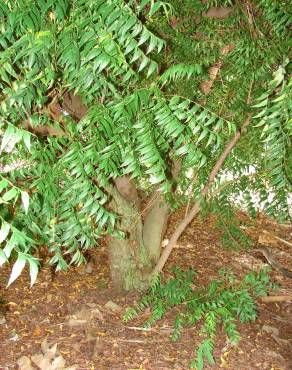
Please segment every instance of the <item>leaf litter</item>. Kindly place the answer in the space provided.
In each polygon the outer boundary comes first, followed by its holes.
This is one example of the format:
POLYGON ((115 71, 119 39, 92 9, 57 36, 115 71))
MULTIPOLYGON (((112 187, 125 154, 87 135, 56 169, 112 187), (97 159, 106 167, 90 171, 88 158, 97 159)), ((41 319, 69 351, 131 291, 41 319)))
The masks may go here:
MULTIPOLYGON (((194 349, 200 340, 196 333, 196 328, 191 327, 184 330, 179 342, 172 342, 169 337, 172 330, 175 312, 170 312, 150 330, 142 330, 142 324, 151 313, 147 310, 128 326, 123 323, 121 318, 124 310, 140 298, 138 294, 121 295, 112 289, 105 240, 100 248, 90 252, 92 273, 79 274, 80 267, 52 275, 49 269, 45 269, 41 272, 35 285, 30 290, 28 274, 22 274, 17 283, 5 290, 10 271, 8 266, 3 266, 0 277, 1 297, 0 312, 5 319, 0 323, 0 368, 7 369, 19 368, 23 370, 40 369, 52 370, 65 369, 116 370, 143 369, 147 370, 188 369, 190 360, 194 354, 194 349), (18 340, 12 341, 12 337, 18 340)), ((292 308, 290 302, 272 303, 263 303, 258 301, 259 318, 256 322, 238 326, 242 338, 238 346, 230 346, 219 332, 216 339, 215 355, 217 368, 226 368, 240 370, 253 369, 269 370, 274 369, 289 370, 292 366, 291 346, 292 340, 292 308)), ((213 217, 203 221, 196 219, 181 237, 166 267, 165 276, 170 276, 172 266, 179 266, 185 269, 191 267, 198 271, 199 284, 207 284, 216 277, 217 270, 225 266, 230 266, 237 275, 241 276, 255 267, 255 259, 246 251, 236 252, 224 249, 221 244, 221 233, 217 228, 213 217)), ((246 231, 256 244, 262 229, 291 242, 291 228, 281 227, 261 219, 246 231)), ((276 271, 272 271, 272 275, 281 285, 281 291, 287 292, 291 291, 291 281, 280 275, 276 271)), ((165 240, 167 239, 183 215, 185 210, 181 210, 172 215, 165 240)), ((277 249, 279 255, 290 253, 289 247, 278 241, 270 246, 277 249)), ((242 225, 247 220, 243 214, 242 225)), ((207 364, 206 369, 212 369, 207 364)))

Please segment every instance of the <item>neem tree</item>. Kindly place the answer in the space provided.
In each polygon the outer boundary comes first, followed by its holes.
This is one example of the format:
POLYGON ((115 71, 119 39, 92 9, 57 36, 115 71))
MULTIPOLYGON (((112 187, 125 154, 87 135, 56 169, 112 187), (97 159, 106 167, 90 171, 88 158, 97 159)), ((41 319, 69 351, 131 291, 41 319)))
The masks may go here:
POLYGON ((40 267, 34 255, 40 246, 47 246, 52 255, 51 262, 59 269, 66 269, 69 261, 63 255, 71 256, 71 263, 80 265, 84 260, 83 252, 97 245, 100 238, 108 234, 110 263, 113 282, 117 288, 131 290, 146 287, 153 273, 161 271, 178 238, 199 210, 217 212, 233 241, 241 237, 232 211, 235 196, 241 193, 250 214, 256 213, 250 192, 258 192, 263 207, 268 215, 282 219, 288 218, 287 196, 291 182, 291 85, 289 81, 288 36, 291 17, 288 12, 288 1, 261 0, 255 3, 231 1, 188 1, 196 17, 197 32, 192 41, 192 63, 177 63, 164 57, 166 42, 155 34, 155 21, 166 22, 173 8, 162 1, 84 0, 0 0, 0 126, 1 138, 0 209, 0 264, 15 258, 9 283, 17 279, 26 263, 30 268, 32 285, 40 267), (186 203, 193 204, 167 245, 161 254, 161 242, 170 211, 186 203), (189 78, 194 81, 192 98, 177 95, 173 84, 189 78), (146 207, 141 205, 140 194, 148 195, 146 207), (223 173, 228 173, 232 180, 224 180, 223 173))

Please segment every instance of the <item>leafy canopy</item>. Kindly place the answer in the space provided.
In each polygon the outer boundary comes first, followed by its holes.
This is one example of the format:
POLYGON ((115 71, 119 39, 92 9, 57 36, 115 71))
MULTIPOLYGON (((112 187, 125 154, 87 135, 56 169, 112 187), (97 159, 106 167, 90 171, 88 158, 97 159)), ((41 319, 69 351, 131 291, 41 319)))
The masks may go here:
POLYGON ((291 185, 291 162, 292 108, 288 37, 291 15, 286 1, 260 0, 254 6, 244 2, 214 1, 207 4, 194 0, 186 0, 184 7, 159 1, 87 0, 33 0, 0 0, 0 130, 1 134, 0 195, 0 265, 12 256, 16 257, 9 283, 17 278, 26 264, 30 266, 31 284, 35 281, 39 267, 35 252, 40 245, 48 245, 53 256, 50 262, 62 270, 68 267, 63 254, 71 255, 71 263, 83 263, 85 250, 96 245, 100 237, 107 234, 123 238, 123 232, 119 228, 119 216, 108 209, 113 178, 128 174, 141 186, 151 189, 161 189, 167 196, 173 183, 170 168, 173 161, 180 161, 181 167, 176 194, 169 198, 177 205, 189 198, 197 197, 223 147, 240 125, 248 109, 246 102, 248 93, 253 99, 254 118, 251 127, 226 162, 222 174, 228 174, 233 180, 228 182, 225 175, 217 178, 204 208, 220 213, 222 221, 232 218, 230 214, 235 197, 240 195, 251 215, 255 213, 253 192, 259 193, 261 205, 269 215, 283 219, 288 217, 287 194, 291 185), (87 114, 78 122, 63 109, 60 121, 66 128, 66 135, 42 138, 28 131, 26 127, 59 126, 50 113, 50 103, 63 100, 66 91, 80 96, 88 108, 87 114), (220 75, 206 97, 201 91, 200 84, 209 79, 208 68, 219 60, 221 64, 220 75), (202 16, 209 6, 233 5, 231 16, 222 20, 202 16), (177 28, 168 25, 172 16, 184 11, 191 15, 177 28), (224 54, 221 49, 228 46, 229 52, 224 54))

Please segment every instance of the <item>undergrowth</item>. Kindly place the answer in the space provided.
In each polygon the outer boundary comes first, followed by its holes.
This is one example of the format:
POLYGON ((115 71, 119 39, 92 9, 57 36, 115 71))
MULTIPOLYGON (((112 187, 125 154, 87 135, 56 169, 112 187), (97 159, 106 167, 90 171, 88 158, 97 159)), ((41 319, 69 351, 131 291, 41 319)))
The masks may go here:
POLYGON ((159 275, 155 276, 149 289, 135 306, 128 309, 124 315, 123 319, 126 323, 138 316, 146 308, 151 308, 151 314, 144 324, 147 329, 164 317, 168 310, 178 307, 180 312, 176 315, 171 340, 176 341, 180 338, 183 327, 200 324, 199 335, 203 338, 196 350, 196 358, 191 361, 191 368, 203 369, 205 359, 211 364, 215 364, 213 353, 217 331, 221 326, 230 343, 235 344, 239 342, 240 336, 236 326, 238 322, 245 323, 256 320, 258 314, 255 297, 264 296, 274 287, 269 278, 267 269, 263 269, 257 273, 251 272, 239 280, 230 269, 221 269, 218 273, 218 279, 213 281, 207 286, 197 286, 194 278, 197 273, 193 270, 184 271, 177 267, 173 271, 174 276, 164 283, 159 275))

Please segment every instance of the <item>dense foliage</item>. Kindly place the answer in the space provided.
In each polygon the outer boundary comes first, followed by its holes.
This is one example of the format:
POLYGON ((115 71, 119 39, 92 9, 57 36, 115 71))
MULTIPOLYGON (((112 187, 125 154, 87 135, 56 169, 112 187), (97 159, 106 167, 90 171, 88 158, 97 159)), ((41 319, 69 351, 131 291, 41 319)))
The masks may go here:
POLYGON ((255 320, 257 316, 257 311, 254 297, 266 295, 268 291, 272 286, 266 271, 263 270, 256 274, 254 272, 247 274, 240 282, 231 271, 225 270, 219 271, 219 280, 213 280, 209 286, 202 287, 197 285, 194 278, 196 274, 193 270, 185 271, 177 268, 173 270, 174 276, 165 283, 162 282, 160 276, 155 277, 149 291, 141 299, 136 306, 129 309, 124 315, 124 321, 128 322, 133 319, 142 311, 149 307, 152 313, 143 326, 149 328, 159 320, 164 317, 167 311, 176 307, 180 309, 176 317, 173 330, 171 337, 174 341, 179 338, 184 327, 191 326, 198 323, 202 324, 198 334, 204 338, 196 351, 197 359, 192 361, 192 366, 199 370, 203 369, 204 361, 206 358, 209 363, 214 365, 213 351, 216 339, 216 334, 218 330, 218 326, 221 325, 230 342, 234 344, 238 343, 240 336, 236 328, 236 321, 238 320, 243 323, 249 322, 255 320))
POLYGON ((35 281, 39 266, 35 253, 39 246, 48 245, 52 256, 51 263, 61 270, 69 266, 64 254, 71 255, 71 263, 82 263, 84 250, 97 245, 99 237, 108 234, 123 238, 123 231, 119 227, 119 216, 107 207, 110 200, 113 178, 128 174, 144 189, 161 189, 174 207, 197 197, 223 147, 239 127, 249 108, 254 110, 254 119, 240 143, 225 162, 222 174, 215 182, 203 208, 218 213, 228 229, 235 197, 239 195, 250 214, 255 215, 255 203, 251 193, 258 192, 262 206, 269 215, 283 220, 288 217, 287 195, 291 185, 292 86, 290 76, 288 34, 291 23, 288 1, 261 0, 254 2, 187 0, 182 7, 179 2, 106 0, 33 0, 0 0, 0 131, 1 135, 0 192, 0 242, 4 245, 0 252, 0 265, 12 256, 16 258, 9 283, 17 278, 26 264, 30 265, 31 281, 35 281), (80 97, 87 107, 86 114, 77 118, 61 104, 68 92, 80 97), (208 68, 219 61, 219 77, 213 81, 210 92, 204 94, 199 86, 210 78, 208 68), (223 19, 204 15, 210 6, 231 6, 231 14, 223 19), (33 128, 40 126, 60 128, 65 135, 37 136, 33 128), (178 179, 173 180, 170 168, 175 161, 180 161, 181 169, 178 179), (57 102, 60 108, 56 119, 51 106, 57 102), (178 183, 175 194, 170 194, 174 180, 178 183), (254 102, 252 108, 247 105, 248 94, 254 102), (176 27, 175 19, 183 19, 176 27), (233 180, 226 180, 226 174, 233 180))

